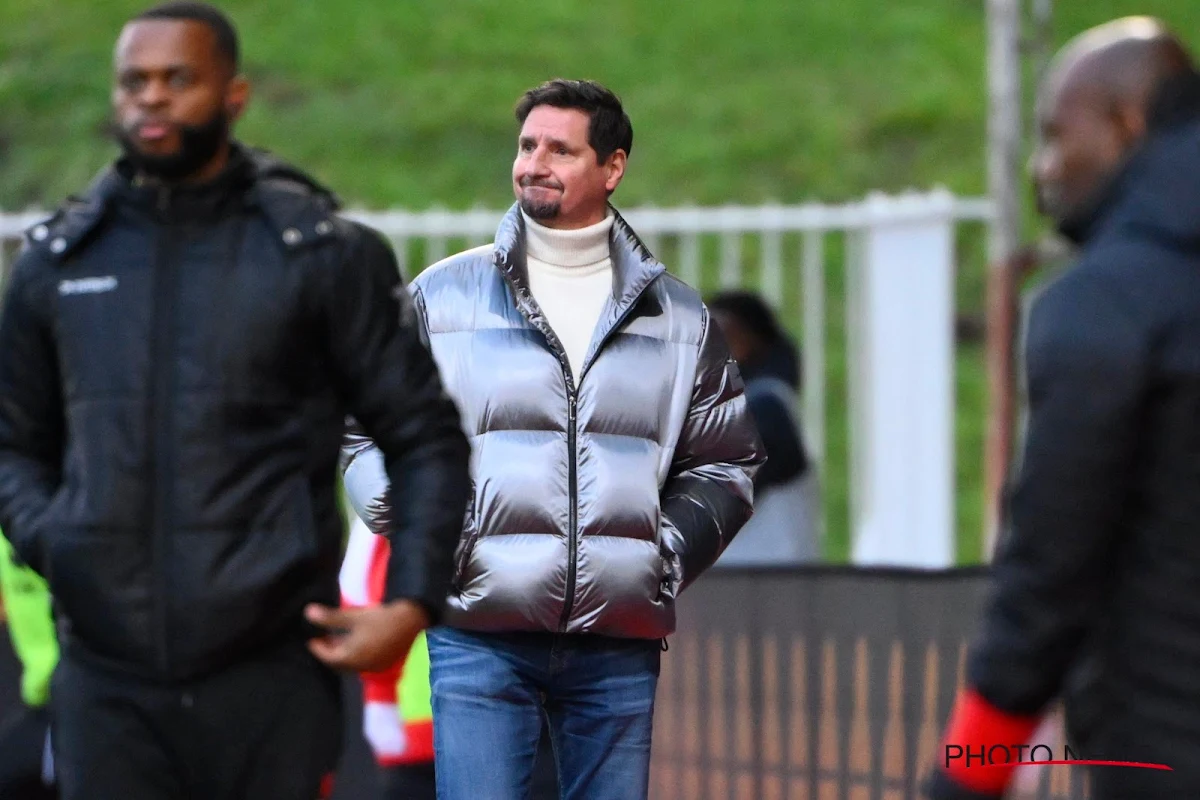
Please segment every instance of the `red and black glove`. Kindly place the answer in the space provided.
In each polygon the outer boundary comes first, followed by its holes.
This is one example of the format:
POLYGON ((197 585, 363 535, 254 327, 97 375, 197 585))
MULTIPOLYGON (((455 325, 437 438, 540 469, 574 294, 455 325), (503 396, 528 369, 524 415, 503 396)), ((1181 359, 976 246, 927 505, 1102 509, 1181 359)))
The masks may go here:
POLYGON ((1017 747, 1027 744, 1040 722, 1040 717, 1015 715, 998 709, 974 690, 969 689, 960 696, 952 713, 939 752, 940 759, 926 790, 929 800, 992 800, 1003 797, 1016 769, 1017 756, 1013 755, 1008 765, 1003 764, 1004 758, 990 760, 985 754, 995 746, 1002 746, 1015 753, 1017 747))

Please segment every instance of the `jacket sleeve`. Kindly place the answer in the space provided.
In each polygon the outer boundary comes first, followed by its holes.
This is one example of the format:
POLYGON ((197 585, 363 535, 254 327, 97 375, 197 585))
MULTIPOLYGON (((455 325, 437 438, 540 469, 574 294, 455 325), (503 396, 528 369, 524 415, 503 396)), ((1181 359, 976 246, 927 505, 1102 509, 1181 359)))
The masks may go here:
MULTIPOLYGON (((352 509, 374 534, 387 536, 391 527, 389 478, 382 454, 373 440, 368 436, 360 423, 352 417, 348 419, 342 445, 340 463, 346 497, 352 509)), ((413 323, 420 341, 428 349, 429 339, 420 292, 415 287, 408 287, 413 300, 413 323)))
MULTIPOLYGON (((969 657, 966 687, 953 712, 944 744, 994 744, 1028 740, 1048 703, 1062 691, 1065 678, 1083 644, 1092 616, 1099 608, 1127 500, 1150 364, 1150 334, 1123 294, 1101 276, 1076 271, 1050 287, 1034 305, 1028 327, 1026 353, 1028 412, 1025 449, 1007 501, 1002 542, 994 562, 991 592, 980 636, 969 657)), ((1011 776, 1004 769, 968 770, 962 762, 944 767, 934 798, 958 797, 948 786, 998 795, 1011 776)))
POLYGON ((673 566, 675 583, 680 592, 713 564, 753 513, 753 479, 767 457, 747 406, 742 378, 719 330, 706 311, 690 408, 674 454, 670 475, 662 491, 662 534, 665 547, 678 561, 673 566))
POLYGON ((48 285, 43 264, 35 251, 27 249, 15 264, 0 312, 0 526, 6 533, 18 558, 42 573, 42 544, 37 524, 60 485, 65 428, 59 368, 48 305, 48 285))
POLYGON ((382 453, 356 420, 348 419, 342 447, 341 466, 346 497, 355 513, 368 527, 373 534, 388 536, 391 528, 390 502, 388 494, 388 476, 382 453))
POLYGON ((333 354, 346 406, 365 434, 377 444, 389 483, 389 517, 376 525, 386 525, 391 547, 384 601, 407 598, 422 603, 436 622, 440 618, 452 577, 453 555, 459 540, 469 489, 469 444, 462 430, 458 410, 444 390, 433 357, 421 340, 412 301, 401 281, 393 253, 378 233, 356 224, 346 264, 337 273, 338 279, 326 289, 333 354))

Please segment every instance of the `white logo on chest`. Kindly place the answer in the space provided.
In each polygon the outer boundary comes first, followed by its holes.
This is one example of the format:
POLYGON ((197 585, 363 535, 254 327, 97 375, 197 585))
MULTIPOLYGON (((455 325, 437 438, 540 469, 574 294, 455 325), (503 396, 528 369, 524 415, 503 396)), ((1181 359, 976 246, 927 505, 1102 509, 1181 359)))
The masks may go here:
POLYGON ((109 292, 117 288, 119 282, 115 276, 104 276, 60 281, 58 285, 58 293, 63 296, 85 294, 95 294, 109 292))

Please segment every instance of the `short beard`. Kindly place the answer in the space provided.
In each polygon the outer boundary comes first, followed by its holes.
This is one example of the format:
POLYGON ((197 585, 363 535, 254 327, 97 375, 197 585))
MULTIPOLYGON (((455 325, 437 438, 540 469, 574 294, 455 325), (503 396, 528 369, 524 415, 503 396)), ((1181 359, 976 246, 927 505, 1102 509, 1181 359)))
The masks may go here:
POLYGON ((521 210, 529 217, 534 220, 543 221, 555 219, 559 215, 561 208, 561 203, 556 201, 542 202, 538 202, 528 199, 523 193, 519 202, 521 210))
POLYGON ((229 118, 224 109, 219 109, 210 120, 200 125, 180 126, 180 148, 175 154, 161 156, 149 155, 140 150, 133 136, 118 125, 114 125, 116 137, 125 156, 139 173, 168 183, 181 181, 199 172, 214 159, 223 145, 229 140, 229 118))

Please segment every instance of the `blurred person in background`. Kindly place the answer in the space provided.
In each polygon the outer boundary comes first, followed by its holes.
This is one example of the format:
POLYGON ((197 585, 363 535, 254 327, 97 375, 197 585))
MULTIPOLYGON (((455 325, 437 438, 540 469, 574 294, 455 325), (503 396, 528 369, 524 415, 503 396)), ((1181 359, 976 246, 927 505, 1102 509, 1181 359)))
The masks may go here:
POLYGON ((51 677, 59 656, 51 599, 45 583, 34 571, 16 561, 8 541, 0 535, 0 617, 6 622, 11 643, 21 666, 20 681, 21 708, 6 711, 0 718, 0 797, 4 800, 53 800, 57 797, 51 744, 49 704, 51 677))
MULTIPOLYGON (((592 81, 553 80, 522 95, 517 105, 518 137, 512 176, 517 201, 503 218, 493 243, 451 257, 422 272, 412 288, 425 334, 473 443, 472 488, 445 625, 429 630, 438 795, 443 800, 522 800, 528 792, 545 713, 566 800, 643 800, 647 796, 654 703, 664 639, 674 631, 676 597, 714 563, 752 513, 754 475, 764 458, 746 403, 739 372, 719 329, 697 292, 666 272, 608 201, 624 176, 633 136, 631 122, 614 93, 592 81)), ((384 509, 398 501, 370 494, 356 503, 384 509)))
MULTIPOLYGON (((976 748, 1027 743, 1051 700, 1063 696, 1076 758, 1166 765, 1166 770, 1098 767, 1090 774, 1093 797, 1149 800, 1200 797, 1200 442, 1200 78, 1184 45, 1157 19, 1127 17, 1090 30, 1070 42, 1057 56, 1039 92, 1037 114, 1043 138, 1031 161, 1039 208, 1079 250, 1077 261, 1039 292, 1025 331, 1026 432, 1021 463, 1011 478, 983 629, 969 656, 966 687, 948 723, 944 744, 976 748)), ((1011 767, 977 768, 962 758, 939 761, 928 791, 935 800, 1000 798, 1013 777, 1011 767)))
POLYGON ((314 800, 337 762, 342 732, 341 678, 331 667, 354 671, 385 668, 404 656, 421 630, 441 617, 469 485, 469 446, 429 353, 420 341, 394 256, 380 234, 338 217, 335 197, 299 170, 231 139, 231 127, 249 100, 249 83, 240 74, 238 36, 227 18, 209 5, 175 2, 140 14, 123 27, 114 52, 114 125, 123 153, 91 186, 30 232, 7 287, 0 322, 0 523, 20 560, 45 578, 55 602, 62 652, 50 689, 54 754, 60 790, 66 800, 241 799, 314 800), (339 448, 349 415, 374 436, 398 491, 384 604, 368 609, 337 609, 343 526, 336 490, 339 448))
MULTIPOLYGON (((359 673, 363 689, 363 709, 362 730, 380 772, 380 799, 385 800, 436 800, 428 650, 423 632, 402 659, 385 669, 359 673)), ((384 597, 390 548, 384 523, 380 535, 374 534, 360 517, 352 521, 340 577, 343 608, 364 608, 378 605, 384 597)), ((351 478, 360 470, 350 463, 347 471, 351 478)), ((379 474, 385 474, 380 464, 379 474)))
POLYGON ((710 299, 708 304, 714 318, 721 327, 744 380, 747 405, 753 415, 766 450, 767 460, 755 477, 755 514, 717 563, 717 567, 786 565, 813 562, 820 558, 819 518, 820 502, 815 473, 805 445, 802 427, 797 415, 802 369, 799 351, 765 300, 754 292, 728 290, 710 299))

